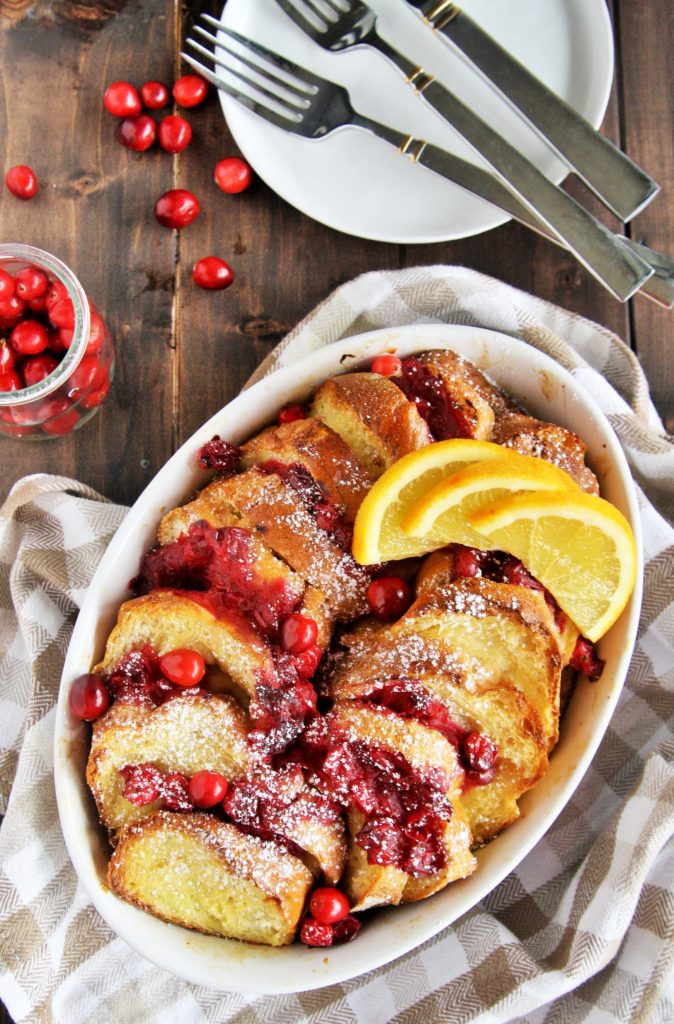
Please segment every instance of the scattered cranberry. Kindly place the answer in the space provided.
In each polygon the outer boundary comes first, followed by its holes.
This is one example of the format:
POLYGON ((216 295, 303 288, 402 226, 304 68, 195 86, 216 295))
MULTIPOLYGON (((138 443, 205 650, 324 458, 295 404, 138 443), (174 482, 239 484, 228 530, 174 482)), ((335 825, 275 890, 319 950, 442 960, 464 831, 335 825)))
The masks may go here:
POLYGON ((56 327, 70 330, 74 330, 75 320, 74 305, 69 297, 60 300, 53 304, 49 309, 48 313, 51 323, 56 327))
POLYGON ((147 806, 159 798, 164 780, 162 772, 151 763, 126 765, 119 769, 124 782, 123 791, 124 798, 137 807, 147 806))
POLYGON ((21 390, 23 386, 20 376, 15 370, 9 370, 0 372, 0 392, 11 392, 21 390))
POLYGON ((58 365, 58 361, 49 353, 30 357, 24 360, 21 367, 21 371, 23 378, 24 384, 27 388, 34 385, 45 379, 58 365))
POLYGON ((15 279, 10 273, 0 268, 0 300, 4 300, 9 298, 15 294, 15 279))
POLYGON ((38 187, 38 181, 34 171, 29 166, 23 165, 16 165, 8 170, 5 177, 5 182, 8 189, 14 196, 20 199, 25 200, 31 199, 37 193, 38 187))
POLYGON ((297 672, 303 679, 310 679, 314 674, 322 658, 322 650, 320 646, 316 644, 294 657, 294 661, 297 672))
POLYGON ((187 226, 193 222, 200 212, 200 203, 193 193, 184 189, 172 189, 160 196, 155 205, 155 215, 160 224, 169 228, 179 229, 187 226))
POLYGON ((215 182, 222 191, 229 194, 237 194, 247 189, 252 181, 252 171, 250 165, 244 160, 238 157, 230 157, 219 161, 215 166, 214 173, 215 182))
POLYGON ((60 435, 69 432, 81 418, 78 411, 71 406, 67 398, 63 397, 45 398, 41 415, 45 415, 46 421, 41 424, 41 428, 44 432, 54 435, 60 435))
POLYGON ((387 377, 395 376, 400 372, 402 364, 400 359, 397 356, 389 354, 381 354, 374 359, 370 368, 371 372, 387 377))
POLYGON ((139 115, 142 109, 141 97, 135 87, 129 83, 120 81, 111 83, 107 88, 104 95, 104 105, 107 111, 114 116, 122 118, 139 115))
POLYGON ((392 576, 388 577, 381 577, 372 581, 367 590, 367 598, 370 611, 379 619, 383 621, 398 618, 408 609, 412 601, 412 592, 410 586, 401 577, 392 576))
POLYGON ((201 76, 189 74, 181 77, 176 80, 172 90, 175 101, 182 107, 190 108, 199 105, 206 97, 208 93, 208 84, 201 76))
POLYGON ((281 408, 278 414, 278 423, 281 424, 287 423, 306 418, 307 414, 305 407, 298 403, 290 403, 281 408))
POLYGON ((322 887, 313 891, 309 903, 309 913, 319 922, 325 924, 333 924, 345 918, 349 913, 349 903, 347 897, 338 889, 331 887, 322 887))
POLYGON ((292 654, 300 654, 315 645, 318 633, 318 628, 316 623, 313 619, 294 612, 284 620, 281 630, 281 640, 284 650, 292 654))
POLYGON ((10 342, 16 353, 23 355, 35 355, 47 349, 49 338, 47 327, 35 320, 26 319, 17 324, 12 331, 10 337, 10 342))
POLYGON ((305 945, 313 947, 328 947, 333 944, 334 934, 333 925, 320 922, 310 917, 306 917, 302 923, 300 935, 301 940, 305 945))
POLYGON ((234 281, 234 272, 227 262, 217 256, 208 256, 200 259, 193 266, 192 275, 194 282, 203 289, 216 290, 227 288, 234 281))
POLYGON ((16 357, 14 351, 5 339, 0 339, 0 372, 3 373, 14 368, 16 360, 16 357))
POLYGON ((109 695, 106 685, 100 676, 92 674, 81 675, 72 685, 69 694, 69 707, 71 712, 76 718, 87 721, 91 721, 97 718, 105 712, 109 705, 109 695))
POLYGON ((203 770, 196 773, 189 782, 189 796, 194 806, 205 809, 213 807, 224 799, 228 788, 228 780, 222 775, 213 771, 203 770))
POLYGON ((168 88, 162 83, 155 81, 150 81, 143 84, 140 91, 142 101, 146 108, 154 110, 163 108, 167 105, 170 99, 170 94, 168 88))
POLYGON ((0 318, 6 326, 17 322, 23 314, 26 307, 26 303, 14 294, 6 298, 0 300, 0 318))
POLYGON ((15 279, 15 290, 17 295, 24 301, 29 302, 38 298, 45 296, 49 286, 49 280, 46 274, 37 267, 28 266, 17 272, 15 279))
POLYGON ((144 151, 154 144, 157 137, 157 128, 156 121, 150 115, 144 114, 124 118, 115 129, 115 136, 118 142, 125 147, 134 151, 144 151))
POLYGON ((192 129, 188 121, 178 115, 169 115, 160 122, 158 130, 158 137, 160 145, 166 152, 173 154, 185 150, 192 138, 192 129))
POLYGON ((160 658, 159 667, 162 674, 170 681, 181 687, 190 687, 197 686, 205 674, 206 665, 203 657, 197 652, 190 649, 180 648, 167 653, 160 658))

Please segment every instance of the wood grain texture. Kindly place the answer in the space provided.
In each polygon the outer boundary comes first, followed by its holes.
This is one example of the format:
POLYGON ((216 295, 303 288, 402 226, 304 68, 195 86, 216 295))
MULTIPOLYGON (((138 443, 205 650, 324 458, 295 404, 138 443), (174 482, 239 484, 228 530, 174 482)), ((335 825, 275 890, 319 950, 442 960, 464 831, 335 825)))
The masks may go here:
MULTIPOLYGON (((0 128, 4 167, 26 162, 36 167, 41 186, 38 198, 24 204, 0 188, 0 238, 39 245, 60 256, 74 269, 107 318, 116 341, 117 371, 112 393, 98 415, 79 433, 39 444, 0 438, 0 501, 18 477, 31 472, 54 472, 79 478, 115 501, 131 503, 181 441, 233 396, 280 338, 339 284, 367 270, 445 263, 473 267, 608 326, 637 351, 651 384, 653 397, 670 430, 674 429, 674 361, 671 356, 672 315, 639 298, 626 307, 615 301, 568 255, 513 223, 462 241, 430 245, 398 246, 357 240, 315 223, 283 202, 259 181, 239 197, 223 195, 212 180, 215 161, 236 152, 215 96, 188 115, 194 129, 194 141, 183 155, 171 157, 156 148, 144 154, 128 153, 113 140, 114 122, 101 106, 104 87, 114 79, 171 81, 179 71, 179 44, 204 3, 142 0, 0 0, 0 128), (177 235, 157 225, 152 204, 164 190, 178 185, 196 191, 203 209, 195 224, 177 235), (237 278, 225 292, 202 292, 190 281, 193 261, 213 253, 230 261, 237 278)), ((630 228, 633 236, 671 253, 674 234, 674 9, 670 0, 615 0, 617 75, 603 130, 661 182, 664 191, 630 228)), ((574 182, 568 187, 608 223, 612 220, 574 182)), ((207 8, 216 13, 222 4, 209 0, 207 8)), ((0 1024, 10 1020, 0 1005, 0 1024)))

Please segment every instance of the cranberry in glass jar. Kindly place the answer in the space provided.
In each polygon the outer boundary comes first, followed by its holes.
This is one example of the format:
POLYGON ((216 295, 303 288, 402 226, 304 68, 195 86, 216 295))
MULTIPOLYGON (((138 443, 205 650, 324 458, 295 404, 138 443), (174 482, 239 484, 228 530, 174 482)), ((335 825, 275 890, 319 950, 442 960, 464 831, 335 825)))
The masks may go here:
POLYGON ((87 297, 80 283, 71 270, 57 258, 43 250, 20 244, 0 244, 0 435, 36 440, 58 437, 80 427, 93 416, 109 391, 113 375, 114 353, 110 332, 96 307, 87 297))

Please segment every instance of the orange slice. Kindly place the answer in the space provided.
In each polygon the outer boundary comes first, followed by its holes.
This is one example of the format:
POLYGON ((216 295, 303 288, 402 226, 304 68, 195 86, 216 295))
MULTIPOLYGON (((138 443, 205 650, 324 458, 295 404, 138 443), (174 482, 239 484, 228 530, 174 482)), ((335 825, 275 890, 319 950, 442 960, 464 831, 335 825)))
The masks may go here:
POLYGON ((429 551, 421 540, 408 536, 402 529, 402 522, 417 502, 436 485, 459 470, 472 464, 503 459, 505 451, 501 445, 469 439, 453 439, 428 445, 401 458, 377 480, 366 496, 357 514, 354 526, 353 557, 362 564, 374 564, 419 555, 429 551))
POLYGON ((637 558, 635 541, 629 523, 609 501, 569 488, 565 491, 516 494, 471 514, 468 522, 494 548, 507 551, 521 560, 529 571, 551 592, 560 606, 585 636, 593 642, 599 639, 617 619, 630 597, 636 576, 637 558))
POLYGON ((490 506, 514 492, 529 491, 541 491, 578 490, 577 485, 569 475, 561 469, 541 459, 504 450, 502 460, 472 465, 459 471, 433 488, 414 505, 402 522, 403 532, 423 539, 428 552, 450 543, 459 543, 483 549, 492 547, 491 542, 468 524, 468 517, 474 512, 490 506))

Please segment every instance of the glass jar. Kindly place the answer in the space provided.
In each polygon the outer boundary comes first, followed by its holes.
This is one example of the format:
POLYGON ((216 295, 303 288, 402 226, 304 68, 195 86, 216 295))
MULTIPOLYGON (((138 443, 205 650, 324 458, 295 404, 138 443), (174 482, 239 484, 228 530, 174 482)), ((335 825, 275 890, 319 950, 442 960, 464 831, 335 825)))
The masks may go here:
POLYGON ((94 415, 109 391, 114 369, 114 350, 109 330, 97 309, 88 299, 80 283, 71 270, 57 258, 43 250, 26 245, 8 243, 0 245, 0 283, 0 434, 33 440, 60 436, 80 427, 94 415), (49 282, 45 293, 42 274, 30 274, 29 267, 42 272, 49 282), (23 269, 28 273, 16 278, 23 269), (26 329, 18 326, 28 322, 26 329))

